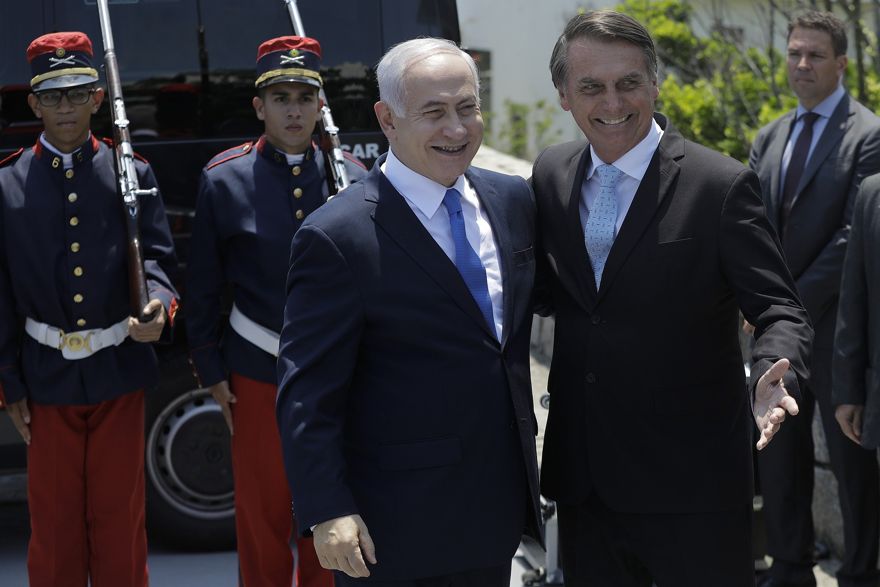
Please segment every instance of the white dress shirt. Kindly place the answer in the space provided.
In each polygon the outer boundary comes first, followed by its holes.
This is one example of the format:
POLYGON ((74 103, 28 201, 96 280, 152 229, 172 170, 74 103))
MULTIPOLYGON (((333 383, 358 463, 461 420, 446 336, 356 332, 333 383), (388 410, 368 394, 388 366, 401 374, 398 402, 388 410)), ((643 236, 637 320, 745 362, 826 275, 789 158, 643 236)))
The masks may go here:
MULTIPOLYGON (((615 193, 617 200, 617 216, 615 226, 615 237, 619 232, 641 182, 660 142, 663 132, 656 120, 652 120, 652 124, 646 136, 637 145, 611 164, 622 172, 615 189, 615 193)), ((581 198, 579 207, 582 228, 586 226, 589 212, 599 193, 600 188, 598 176, 594 179, 596 167, 608 163, 599 158, 591 146, 591 163, 585 174, 581 191, 581 198)))
MULTIPOLYGON (((448 213, 442 202, 448 188, 413 171, 404 164, 389 150, 386 160, 381 167, 382 172, 393 186, 402 196, 417 218, 451 261, 455 263, 455 248, 448 213)), ((461 204, 466 233, 469 244, 477 252, 486 271, 488 290, 491 302, 496 336, 501 340, 503 325, 503 297, 502 278, 497 248, 491 226, 481 206, 475 190, 462 174, 452 187, 462 195, 461 204)))
MULTIPOLYGON (((841 84, 833 93, 810 111, 819 115, 813 124, 813 134, 805 165, 807 164, 831 116, 845 94, 845 90, 841 84)), ((808 111, 799 103, 796 112, 796 122, 790 135, 784 151, 781 166, 779 193, 783 193, 788 166, 791 158, 795 143, 803 128, 803 115, 808 111)))

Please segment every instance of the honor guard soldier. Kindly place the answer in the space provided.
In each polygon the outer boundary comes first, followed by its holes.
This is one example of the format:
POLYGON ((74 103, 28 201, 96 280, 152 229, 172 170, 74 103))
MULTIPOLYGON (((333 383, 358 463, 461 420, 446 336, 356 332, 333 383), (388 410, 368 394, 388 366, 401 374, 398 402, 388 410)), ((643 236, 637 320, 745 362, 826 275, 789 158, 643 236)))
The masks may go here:
MULTIPOLYGON (((241 581, 245 587, 290 586, 294 574, 290 540, 294 532, 290 494, 284 471, 279 436, 275 423, 276 365, 283 314, 291 239, 305 218, 329 198, 324 155, 311 139, 322 109, 319 42, 308 37, 286 36, 264 42, 257 51, 257 96, 252 99, 257 118, 264 122, 265 134, 259 139, 221 153, 209 162, 202 174, 193 231, 187 286, 187 330, 192 363, 201 385, 209 389, 225 415, 232 437, 237 539, 241 581), (222 297, 231 284, 233 301, 228 327, 223 328, 222 297)), ((300 587, 332 586, 332 574, 320 567, 310 539, 299 539, 296 584, 300 587)), ((364 167, 353 158, 344 162, 350 179, 354 181, 366 175, 364 167)))
MULTIPOLYGON (((162 201, 157 195, 140 198, 140 230, 149 300, 144 312, 154 316, 143 324, 130 315, 127 257, 128 241, 122 200, 118 193, 113 148, 90 133, 90 122, 105 96, 92 61, 92 43, 83 32, 59 32, 38 37, 26 49, 33 75, 28 103, 45 128, 34 147, 20 150, 0 164, 0 398, 28 446, 28 496, 32 530, 28 552, 28 570, 31 587, 102 585, 141 587, 147 585, 147 552, 144 522, 144 391, 158 383, 157 358, 149 343, 169 334, 177 304, 169 273, 177 265, 162 201)), ((139 185, 150 189, 157 184, 148 163, 137 161, 139 185)))

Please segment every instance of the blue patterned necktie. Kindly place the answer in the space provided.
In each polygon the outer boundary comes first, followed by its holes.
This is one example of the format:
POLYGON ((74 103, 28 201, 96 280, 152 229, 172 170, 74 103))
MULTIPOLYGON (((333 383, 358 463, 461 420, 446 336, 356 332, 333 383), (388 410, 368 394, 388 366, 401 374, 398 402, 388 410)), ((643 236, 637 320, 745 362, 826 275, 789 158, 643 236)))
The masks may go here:
POLYGON ((598 291, 604 267, 613 243, 618 210, 615 188, 622 172, 612 165, 604 164, 596 168, 600 184, 599 193, 590 209, 585 228, 585 244, 592 264, 596 286, 598 291))
POLYGON ((471 246, 467 238, 461 204, 461 194, 455 189, 448 189, 444 195, 443 203, 448 213, 455 250, 455 264, 491 330, 495 333, 495 324, 493 316, 491 300, 489 295, 486 272, 478 255, 471 246))

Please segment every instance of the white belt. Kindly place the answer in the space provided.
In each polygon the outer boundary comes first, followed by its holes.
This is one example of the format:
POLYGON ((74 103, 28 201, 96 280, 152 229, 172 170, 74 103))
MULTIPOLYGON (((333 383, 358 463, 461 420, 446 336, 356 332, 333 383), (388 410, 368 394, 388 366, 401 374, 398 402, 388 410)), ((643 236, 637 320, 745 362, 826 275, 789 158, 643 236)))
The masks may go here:
POLYGON ((260 349, 276 357, 278 356, 280 344, 280 335, 272 330, 268 329, 252 320, 240 311, 234 303, 232 309, 229 319, 229 324, 234 331, 260 349))
POLYGON ((128 336, 128 317, 106 329, 100 329, 84 330, 68 333, 44 323, 39 322, 28 317, 25 324, 26 333, 40 343, 59 350, 64 358, 70 360, 79 360, 90 356, 104 348, 120 345, 128 336))

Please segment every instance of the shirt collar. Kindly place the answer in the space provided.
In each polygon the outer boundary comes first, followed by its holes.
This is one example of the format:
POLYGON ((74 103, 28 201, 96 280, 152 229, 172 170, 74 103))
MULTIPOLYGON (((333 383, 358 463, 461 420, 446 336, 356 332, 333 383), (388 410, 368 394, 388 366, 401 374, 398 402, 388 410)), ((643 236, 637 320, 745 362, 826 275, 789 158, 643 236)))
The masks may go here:
POLYGON ((465 191, 465 180, 464 175, 459 176, 452 187, 448 188, 414 171, 408 167, 395 156, 393 150, 389 149, 387 157, 381 168, 383 173, 395 189, 404 197, 421 211, 428 218, 432 218, 441 205, 447 189, 455 189, 464 197, 465 191))
MULTIPOLYGON (((652 120, 652 124, 647 134, 640 142, 612 164, 627 176, 640 182, 645 174, 662 137, 663 132, 656 120, 652 120)), ((595 152, 591 145, 590 149, 592 165, 586 176, 586 180, 590 180, 597 167, 606 163, 595 152)))
MULTIPOLYGON (((846 91, 841 83, 837 89, 810 111, 827 119, 831 117, 844 95, 846 91)), ((797 117, 796 120, 800 120, 801 116, 808 111, 799 102, 796 113, 797 117)))

